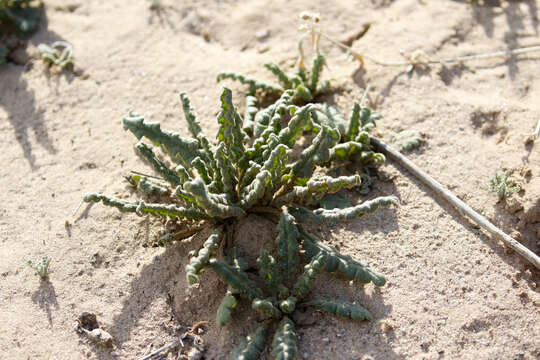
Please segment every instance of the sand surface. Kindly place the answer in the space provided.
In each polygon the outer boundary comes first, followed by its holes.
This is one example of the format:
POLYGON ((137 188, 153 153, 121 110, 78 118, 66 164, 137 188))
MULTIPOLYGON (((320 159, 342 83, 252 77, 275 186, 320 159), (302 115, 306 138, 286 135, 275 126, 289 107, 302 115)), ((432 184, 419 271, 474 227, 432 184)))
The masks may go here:
MULTIPOLYGON (((166 128, 187 131, 180 109, 178 93, 187 91, 207 133, 215 133, 221 86, 214 81, 218 71, 233 70, 272 80, 261 64, 271 61, 292 69, 297 55, 297 14, 303 10, 320 11, 325 31, 340 40, 370 24, 369 30, 352 44, 356 49, 381 60, 401 60, 400 51, 409 54, 421 48, 431 58, 458 56, 538 44, 540 11, 534 1, 486 1, 479 5, 447 0, 225 1, 163 0, 160 11, 149 10, 150 1, 102 1, 46 0, 46 21, 28 44, 29 61, 25 66, 11 63, 0 67, 0 334, 0 359, 137 359, 167 343, 198 321, 210 321, 203 334, 207 359, 224 359, 254 322, 239 311, 230 327, 218 328, 214 315, 226 288, 211 272, 206 273, 200 287, 187 292, 184 269, 189 251, 204 242, 203 236, 163 248, 148 247, 165 228, 160 222, 118 212, 102 206, 82 207, 74 217, 72 213, 87 192, 135 196, 123 178, 131 170, 149 171, 131 148, 137 140, 122 129, 120 118, 133 108, 166 128), (50 73, 35 55, 37 44, 61 39, 73 43, 77 72, 50 73), (83 310, 95 313, 102 328, 114 337, 113 349, 102 348, 74 331, 74 322, 83 310), (44 253, 52 257, 50 280, 42 283, 25 262, 39 259, 44 253), (259 31, 269 31, 268 38, 257 39, 259 31)), ((402 205, 349 223, 315 229, 328 243, 357 258, 365 260, 387 276, 388 284, 382 288, 354 286, 323 275, 314 294, 336 294, 361 303, 374 314, 374 322, 353 323, 318 313, 304 313, 304 325, 298 326, 300 357, 307 359, 540 359, 540 272, 473 225, 400 167, 388 161, 369 196, 396 194, 402 205)), ((342 51, 325 42, 321 45, 329 63, 323 77, 334 78, 331 98, 346 114, 370 83, 369 101, 385 117, 377 123, 380 136, 408 128, 425 133, 425 145, 408 156, 473 207, 538 254, 540 237, 540 142, 524 144, 540 117, 540 54, 534 54, 417 69, 409 73, 402 67, 381 67, 369 62, 360 72, 342 51), (524 189, 506 205, 479 187, 506 168, 524 189)), ((240 105, 244 89, 239 84, 227 82, 240 105)), ((254 219, 252 233, 268 226, 263 219, 254 219)), ((165 358, 177 359, 176 351, 165 358)))

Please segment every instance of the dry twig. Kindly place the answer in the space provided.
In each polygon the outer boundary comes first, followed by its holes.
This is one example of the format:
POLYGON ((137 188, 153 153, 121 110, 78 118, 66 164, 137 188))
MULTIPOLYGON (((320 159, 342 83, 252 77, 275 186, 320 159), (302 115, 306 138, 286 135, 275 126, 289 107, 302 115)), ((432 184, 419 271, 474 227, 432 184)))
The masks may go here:
POLYGON ((530 262, 538 269, 540 269, 540 257, 523 245, 505 233, 480 214, 475 211, 452 193, 399 152, 378 139, 371 137, 371 142, 377 150, 383 153, 388 157, 393 159, 410 172, 436 193, 445 199, 458 210, 461 215, 469 217, 478 225, 493 235, 501 239, 505 245, 514 250, 530 262))

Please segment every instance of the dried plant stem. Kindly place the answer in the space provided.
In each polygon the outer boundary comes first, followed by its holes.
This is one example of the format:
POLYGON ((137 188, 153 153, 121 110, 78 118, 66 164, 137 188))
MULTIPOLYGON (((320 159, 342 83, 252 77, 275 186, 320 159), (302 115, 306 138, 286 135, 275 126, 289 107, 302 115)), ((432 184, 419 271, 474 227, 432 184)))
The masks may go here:
POLYGON ((539 119, 535 130, 533 134, 537 139, 540 135, 540 121, 539 119))
POLYGON ((436 64, 451 63, 483 59, 499 57, 503 57, 511 55, 515 55, 532 52, 536 52, 540 51, 540 46, 529 46, 531 47, 526 47, 508 50, 499 51, 487 53, 469 55, 465 56, 455 57, 437 59, 421 60, 417 62, 413 61, 390 62, 380 61, 374 58, 369 56, 363 55, 364 58, 369 60, 379 65, 384 66, 406 66, 418 64, 436 64))
POLYGON ((376 149, 395 161, 405 168, 430 188, 453 205, 461 215, 467 216, 473 220, 484 229, 502 240, 505 245, 516 251, 531 263, 538 269, 540 269, 540 258, 526 247, 505 233, 454 195, 447 189, 418 167, 412 162, 396 150, 382 142, 382 141, 371 136, 371 142, 376 149))
MULTIPOLYGON (((426 59, 424 54, 422 52, 417 53, 423 57, 419 57, 411 56, 411 60, 399 61, 381 61, 369 55, 362 54, 352 48, 333 38, 320 30, 313 28, 310 30, 317 35, 316 39, 321 37, 344 50, 363 64, 363 59, 366 59, 380 66, 407 66, 423 64, 425 65, 432 64, 439 64, 461 62, 466 61, 508 56, 540 51, 540 45, 519 48, 508 50, 498 51, 486 53, 455 57, 436 59, 426 59)), ((304 41, 303 37, 300 41, 304 41)))
POLYGON ((151 353, 139 359, 140 360, 148 360, 158 355, 162 352, 174 346, 179 343, 181 343, 181 338, 179 337, 175 339, 162 347, 151 353))

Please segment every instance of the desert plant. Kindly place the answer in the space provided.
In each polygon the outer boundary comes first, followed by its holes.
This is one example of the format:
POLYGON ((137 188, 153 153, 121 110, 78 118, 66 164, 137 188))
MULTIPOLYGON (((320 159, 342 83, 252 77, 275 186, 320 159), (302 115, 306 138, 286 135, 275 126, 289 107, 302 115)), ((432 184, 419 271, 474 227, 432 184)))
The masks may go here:
POLYGON ((499 201, 506 200, 504 199, 511 197, 515 193, 521 190, 520 186, 513 180, 508 179, 509 175, 510 175, 509 171, 505 171, 501 176, 498 172, 492 177, 487 185, 480 187, 498 196, 499 201))
MULTIPOLYGON (((254 308, 272 317, 278 318, 293 311, 297 302, 306 297, 316 272, 323 269, 362 283, 372 282, 379 286, 384 285, 385 279, 367 266, 337 252, 306 232, 297 224, 307 217, 317 221, 337 221, 353 219, 374 211, 380 206, 387 206, 397 202, 396 197, 381 197, 342 209, 309 209, 327 194, 337 193, 340 189, 362 186, 362 176, 358 174, 335 177, 316 174, 338 162, 352 160, 365 167, 377 165, 384 161, 384 156, 372 150, 367 132, 375 125, 370 110, 356 104, 348 121, 333 108, 321 104, 293 105, 294 90, 286 90, 276 102, 267 108, 257 111, 257 119, 253 126, 255 137, 251 141, 243 125, 244 120, 233 104, 231 91, 225 88, 221 96, 221 111, 218 116, 217 144, 213 146, 204 133, 186 95, 180 95, 186 120, 192 137, 181 137, 179 133, 162 130, 159 123, 148 122, 139 114, 131 111, 123 120, 124 128, 131 131, 138 139, 146 138, 163 150, 174 164, 170 165, 156 155, 152 147, 140 141, 134 147, 160 176, 134 174, 129 180, 144 192, 161 199, 155 203, 118 199, 95 193, 85 195, 84 202, 97 202, 142 216, 146 214, 188 222, 199 222, 197 229, 215 228, 199 251, 192 251, 190 261, 186 268, 187 281, 191 284, 198 283, 200 274, 207 268, 212 268, 230 286, 218 313, 218 324, 228 322, 239 297, 251 300, 254 308), (220 247, 227 254, 231 253, 234 243, 235 225, 250 212, 282 217, 279 224, 280 235, 277 240, 278 263, 264 250, 259 260, 261 275, 276 292, 269 297, 244 272, 246 264, 236 255, 230 263, 218 260, 220 247), (299 244, 310 263, 293 287, 293 282, 299 262, 299 244), (298 140, 303 134, 314 135, 310 145, 303 149, 296 149, 298 140)), ((346 302, 332 302, 321 300, 308 304, 339 314, 351 314, 352 305, 346 302)), ((291 324, 285 316, 277 336, 277 348, 292 339, 291 324)), ((246 341, 250 348, 259 346, 258 336, 265 332, 261 329, 253 338, 246 341)), ((170 234, 162 239, 176 238, 170 234)), ((282 359, 291 359, 283 354, 282 359)))
POLYGON ((40 276, 41 279, 45 279, 48 278, 49 270, 49 266, 52 259, 47 255, 44 255, 41 260, 40 262, 33 263, 30 259, 27 263, 35 272, 35 274, 40 276))

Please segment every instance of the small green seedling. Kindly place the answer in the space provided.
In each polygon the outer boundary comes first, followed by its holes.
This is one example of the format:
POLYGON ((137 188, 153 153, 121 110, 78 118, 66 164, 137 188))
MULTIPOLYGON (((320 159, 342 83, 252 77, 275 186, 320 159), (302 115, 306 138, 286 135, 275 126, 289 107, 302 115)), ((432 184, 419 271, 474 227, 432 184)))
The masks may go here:
POLYGON ((41 261, 34 264, 30 259, 27 263, 35 272, 35 274, 40 276, 41 279, 45 279, 48 278, 49 270, 49 266, 52 259, 46 255, 44 255, 41 260, 41 261))
POLYGON ((501 176, 497 172, 494 177, 490 178, 490 183, 486 186, 482 186, 481 188, 489 191, 494 194, 498 196, 499 201, 505 200, 521 190, 520 186, 513 180, 509 180, 508 178, 510 174, 509 171, 505 171, 501 176))
POLYGON ((60 69, 64 69, 64 68, 72 63, 73 50, 72 45, 64 41, 56 41, 50 45, 44 44, 38 44, 38 50, 43 60, 50 65, 56 66, 60 69))

